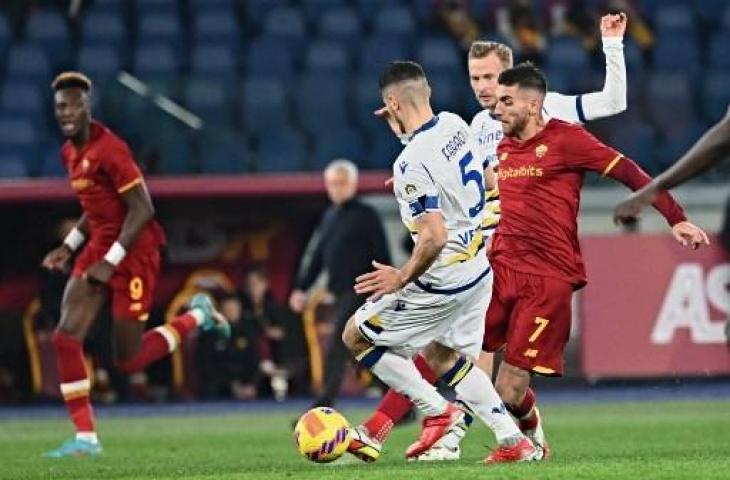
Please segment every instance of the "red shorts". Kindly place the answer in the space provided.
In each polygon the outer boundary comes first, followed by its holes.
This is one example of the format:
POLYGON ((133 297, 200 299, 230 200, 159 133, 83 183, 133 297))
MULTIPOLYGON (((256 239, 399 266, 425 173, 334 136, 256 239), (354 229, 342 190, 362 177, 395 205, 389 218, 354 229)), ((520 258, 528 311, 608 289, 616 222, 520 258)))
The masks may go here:
MULTIPOLYGON (((153 295, 160 267, 160 251, 157 247, 143 250, 134 250, 128 254, 116 269, 109 283, 111 297, 113 318, 117 320, 147 321, 153 300, 153 295)), ((92 265, 103 258, 107 250, 98 248, 93 245, 88 244, 79 255, 76 260, 72 273, 72 277, 82 277, 85 271, 92 265)))
POLYGON ((571 284, 559 279, 518 272, 508 267, 498 264, 493 266, 494 280, 492 297, 485 319, 485 333, 483 345, 484 350, 494 352, 505 346, 504 360, 513 365, 538 374, 549 376, 562 376, 564 348, 569 338, 572 315, 572 298, 573 288, 571 284))

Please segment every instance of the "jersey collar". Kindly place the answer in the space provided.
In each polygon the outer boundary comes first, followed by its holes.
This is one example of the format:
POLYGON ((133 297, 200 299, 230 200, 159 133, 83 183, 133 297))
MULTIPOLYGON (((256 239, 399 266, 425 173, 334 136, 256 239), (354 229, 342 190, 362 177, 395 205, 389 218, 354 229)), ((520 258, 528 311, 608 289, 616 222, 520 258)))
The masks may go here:
POLYGON ((411 136, 411 140, 412 139, 418 134, 432 128, 438 123, 439 119, 440 118, 436 115, 435 115, 428 121, 422 125, 422 126, 415 130, 411 136))

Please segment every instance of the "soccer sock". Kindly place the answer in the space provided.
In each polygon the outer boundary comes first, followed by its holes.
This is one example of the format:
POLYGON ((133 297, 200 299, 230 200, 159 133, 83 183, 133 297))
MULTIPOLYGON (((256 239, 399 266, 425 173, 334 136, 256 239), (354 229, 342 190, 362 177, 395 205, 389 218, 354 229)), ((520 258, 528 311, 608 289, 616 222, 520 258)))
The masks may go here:
MULTIPOLYGON (((394 425, 400 421, 410 410, 413 405, 410 399, 391 388, 382 399, 376 410, 363 424, 369 434, 379 442, 383 443, 391 431, 394 425)), ((413 360, 416 367, 425 380, 432 384, 437 382, 438 376, 432 371, 423 357, 418 355, 413 360)))
POLYGON ((477 368, 467 359, 460 357, 452 368, 442 376, 442 380, 456 391, 458 396, 494 433, 499 444, 510 443, 521 436, 520 430, 508 414, 504 404, 500 398, 488 376, 481 369, 477 368))
POLYGON ((76 427, 77 435, 89 441, 96 441, 94 414, 89 397, 91 384, 86 368, 82 344, 76 340, 60 332, 56 332, 53 336, 52 341, 56 351, 61 393, 72 421, 76 427))
POLYGON ((411 398, 413 404, 427 416, 436 416, 444 413, 448 404, 447 400, 441 396, 433 386, 420 375, 413 361, 393 353, 383 346, 375 346, 358 355, 357 359, 381 380, 395 390, 411 398))
POLYGON ((121 372, 129 374, 143 371, 147 366, 162 358, 176 350, 184 338, 197 326, 202 322, 203 316, 197 310, 193 310, 185 314, 179 316, 167 324, 157 327, 145 333, 142 338, 142 345, 138 354, 132 358, 119 364, 118 367, 121 372))
POLYGON ((536 398, 533 390, 529 386, 522 401, 517 406, 507 405, 507 407, 511 414, 518 420, 520 429, 522 431, 534 430, 538 424, 538 416, 535 408, 536 402, 536 398))

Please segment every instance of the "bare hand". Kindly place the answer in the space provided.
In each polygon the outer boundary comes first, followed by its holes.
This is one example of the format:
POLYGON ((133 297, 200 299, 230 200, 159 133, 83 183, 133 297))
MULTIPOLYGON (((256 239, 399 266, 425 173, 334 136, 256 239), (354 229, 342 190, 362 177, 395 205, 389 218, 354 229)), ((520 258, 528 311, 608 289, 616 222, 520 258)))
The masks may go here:
POLYGON ((686 221, 675 224, 672 228, 672 232, 674 237, 681 245, 697 249, 702 245, 709 245, 710 243, 708 236, 703 230, 691 223, 686 221))
POLYGON ((608 14, 601 17, 600 28, 602 37, 612 37, 623 38, 627 27, 627 15, 622 12, 619 14, 608 14))
POLYGON ((307 295, 301 290, 296 289, 292 292, 289 298, 289 305, 292 311, 296 313, 301 313, 304 309, 306 305, 307 299, 307 295))
POLYGON ((642 210, 647 206, 652 204, 656 196, 656 192, 652 189, 643 189, 633 193, 615 207, 614 212, 614 223, 619 224, 630 224, 634 223, 638 220, 642 210))
POLYGON ((86 270, 83 276, 85 280, 92 284, 96 284, 107 285, 115 270, 115 266, 105 260, 100 260, 86 270))
POLYGON ((72 254, 71 250, 64 244, 56 248, 47 254, 43 259, 42 266, 52 271, 65 271, 72 254))
POLYGON ((370 294, 371 297, 378 298, 384 295, 396 292, 402 288, 405 283, 402 275, 400 271, 394 267, 373 261, 372 264, 375 270, 357 277, 354 289, 357 294, 370 294))

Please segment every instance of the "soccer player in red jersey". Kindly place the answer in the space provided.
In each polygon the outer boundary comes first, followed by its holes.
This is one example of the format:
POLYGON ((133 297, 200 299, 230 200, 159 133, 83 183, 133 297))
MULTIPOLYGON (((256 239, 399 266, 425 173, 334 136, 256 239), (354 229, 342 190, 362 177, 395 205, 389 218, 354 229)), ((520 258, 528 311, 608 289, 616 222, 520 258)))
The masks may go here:
POLYGON ((163 230, 154 219, 154 209, 142 175, 126 143, 103 125, 91 119, 91 81, 80 72, 64 72, 52 82, 56 117, 66 142, 62 145, 62 159, 83 210, 82 216, 62 245, 46 255, 42 266, 54 270, 65 270, 74 252, 86 242, 76 260, 62 300, 61 318, 53 338, 58 364, 61 392, 76 430, 76 436, 46 456, 53 457, 96 455, 102 451, 96 432, 94 416, 89 397, 91 385, 84 359, 83 340, 106 301, 111 301, 114 323, 114 352, 118 368, 125 373, 141 372, 151 363, 173 352, 188 333, 197 327, 207 330, 216 330, 225 336, 230 332, 227 322, 213 307, 208 296, 200 294, 193 297, 188 311, 167 324, 144 333, 160 264, 160 248, 165 242, 163 230))
MULTIPOLYGON (((505 136, 498 148, 500 165, 497 173, 503 212, 489 256, 495 274, 493 296, 486 317, 484 349, 491 352, 504 349, 504 356, 498 372, 495 387, 512 414, 523 423, 522 430, 533 428, 540 422, 530 384, 532 375, 561 376, 563 372, 563 352, 570 334, 572 293, 586 285, 587 280, 578 240, 577 218, 583 177, 589 170, 620 181, 632 190, 639 190, 652 180, 636 163, 596 139, 582 127, 554 119, 544 122, 541 112, 546 90, 546 79, 532 64, 522 64, 503 72, 499 77, 495 114, 502 124, 505 136)), ((707 243, 707 237, 701 229, 688 222, 682 208, 669 193, 662 192, 652 204, 666 219, 676 240, 681 244, 695 248, 707 243)), ((548 451, 541 430, 533 439, 548 451)))

